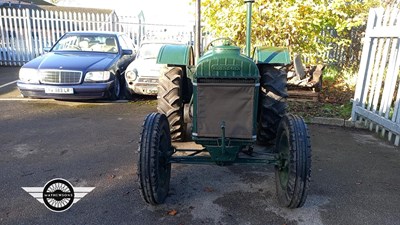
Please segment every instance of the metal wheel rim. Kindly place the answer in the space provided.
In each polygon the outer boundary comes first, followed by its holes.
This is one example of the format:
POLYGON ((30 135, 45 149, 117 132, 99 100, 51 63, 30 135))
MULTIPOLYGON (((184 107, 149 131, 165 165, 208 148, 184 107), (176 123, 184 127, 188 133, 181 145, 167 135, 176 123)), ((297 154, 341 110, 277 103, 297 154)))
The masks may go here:
POLYGON ((286 133, 282 133, 281 138, 280 136, 279 151, 280 164, 278 170, 279 179, 282 190, 286 190, 289 180, 289 146, 288 139, 286 133))

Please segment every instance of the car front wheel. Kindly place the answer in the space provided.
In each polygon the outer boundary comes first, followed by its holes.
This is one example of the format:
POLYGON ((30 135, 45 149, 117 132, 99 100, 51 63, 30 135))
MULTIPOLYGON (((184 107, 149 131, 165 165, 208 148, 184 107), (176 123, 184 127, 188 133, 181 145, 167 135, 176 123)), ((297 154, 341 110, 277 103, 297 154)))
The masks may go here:
POLYGON ((120 78, 117 74, 115 77, 114 75, 114 82, 112 88, 110 90, 110 100, 118 100, 120 98, 121 90, 121 85, 120 78))

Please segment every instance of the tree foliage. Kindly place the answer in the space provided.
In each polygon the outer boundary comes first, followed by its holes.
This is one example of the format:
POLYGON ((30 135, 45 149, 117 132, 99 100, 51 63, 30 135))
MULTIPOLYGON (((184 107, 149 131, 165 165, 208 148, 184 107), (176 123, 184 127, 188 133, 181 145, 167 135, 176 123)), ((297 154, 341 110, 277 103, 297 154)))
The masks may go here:
MULTIPOLYGON (((293 52, 300 53, 308 58, 312 64, 322 61, 326 62, 327 56, 327 52, 334 46, 349 46, 351 41, 351 29, 365 24, 369 9, 380 4, 375 0, 267 0, 269 1, 256 0, 253 5, 252 28, 252 44, 259 46, 281 46, 288 47, 293 52)), ((202 8, 202 18, 205 23, 205 30, 211 33, 216 37, 229 37, 236 41, 238 45, 243 47, 245 43, 246 17, 246 7, 243 0, 201 0, 202 8)))
POLYGON ((53 4, 58 4, 60 0, 47 0, 47 1, 52 3, 53 4))

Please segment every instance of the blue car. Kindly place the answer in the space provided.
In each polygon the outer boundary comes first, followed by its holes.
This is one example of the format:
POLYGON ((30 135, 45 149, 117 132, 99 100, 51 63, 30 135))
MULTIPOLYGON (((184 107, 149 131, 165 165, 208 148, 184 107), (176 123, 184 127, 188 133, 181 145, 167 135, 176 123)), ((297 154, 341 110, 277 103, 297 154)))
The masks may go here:
POLYGON ((124 34, 113 32, 68 32, 61 37, 56 43, 47 53, 32 60, 22 66, 19 72, 19 79, 17 85, 23 97, 62 99, 105 99, 116 100, 123 97, 125 84, 124 74, 127 67, 135 58, 135 52, 134 47, 130 38, 124 34))

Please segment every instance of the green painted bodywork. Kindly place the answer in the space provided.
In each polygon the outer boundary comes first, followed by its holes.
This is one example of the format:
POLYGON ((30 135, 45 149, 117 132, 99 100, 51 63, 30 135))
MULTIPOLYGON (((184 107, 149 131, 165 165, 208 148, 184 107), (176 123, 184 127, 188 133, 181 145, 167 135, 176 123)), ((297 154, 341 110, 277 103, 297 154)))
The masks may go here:
MULTIPOLYGON (((256 135, 256 123, 258 103, 259 87, 258 89, 260 76, 258 68, 252 59, 244 55, 240 54, 240 48, 228 45, 221 46, 216 46, 204 54, 204 56, 199 59, 193 78, 194 85, 193 92, 193 110, 192 133, 192 139, 198 144, 202 145, 210 154, 212 160, 219 163, 224 162, 234 162, 236 159, 239 152, 246 146, 254 144, 256 135), (224 129, 221 129, 221 136, 212 138, 197 136, 198 130, 198 89, 199 87, 198 82, 202 82, 205 81, 215 83, 233 82, 237 81, 239 83, 245 82, 253 84, 254 88, 253 99, 252 137, 248 139, 231 138, 225 137, 224 129)), ((229 96, 218 96, 222 98, 229 98, 229 96)), ((225 121, 220 121, 221 125, 225 123, 225 121)))
POLYGON ((159 52, 157 59, 157 63, 160 64, 165 64, 183 66, 187 66, 191 64, 191 58, 193 54, 193 50, 192 46, 186 45, 182 45, 169 44, 162 46, 159 52))
POLYGON ((247 5, 246 25, 246 54, 248 57, 252 57, 250 56, 251 50, 251 26, 252 8, 252 3, 254 3, 254 0, 245 0, 245 2, 247 5))
POLYGON ((196 69, 196 72, 194 78, 194 82, 197 82, 197 79, 202 78, 224 78, 247 79, 259 79, 259 73, 258 69, 256 65, 252 59, 240 54, 240 48, 233 46, 218 46, 207 52, 204 56, 199 59, 196 69))
POLYGON ((292 62, 291 61, 288 48, 270 47, 257 47, 255 48, 254 57, 254 61, 258 64, 265 64, 284 65, 288 65, 292 62))
MULTIPOLYGON (((193 105, 192 116, 192 140, 204 147, 204 151, 209 153, 211 157, 206 158, 198 156, 191 157, 171 156, 171 162, 184 163, 205 163, 214 162, 221 164, 233 162, 246 163, 251 162, 253 159, 242 159, 238 158, 238 154, 243 148, 253 145, 256 140, 257 118, 260 76, 257 64, 262 64, 285 65, 290 63, 290 57, 287 49, 283 48, 261 47, 255 49, 255 58, 252 59, 240 53, 240 48, 229 45, 215 46, 204 54, 199 60, 195 68, 192 65, 191 55, 193 50, 190 46, 182 45, 166 45, 161 48, 157 61, 158 63, 185 67, 188 77, 193 81, 193 93, 191 102, 193 105), (250 114, 252 127, 246 126, 252 134, 245 138, 229 137, 225 135, 225 131, 223 127, 226 122, 228 127, 233 121, 218 121, 218 126, 221 125, 221 130, 219 135, 203 136, 198 132, 198 114, 199 88, 209 85, 223 88, 233 84, 240 86, 251 87, 248 92, 254 94, 241 95, 237 95, 238 97, 252 100, 252 110, 250 114)), ((277 159, 271 157, 267 159, 254 159, 254 163, 277 163, 277 159)), ((223 101, 231 96, 220 96, 216 95, 215 98, 223 98, 218 101, 223 101)), ((219 113, 237 113, 228 110, 218 110, 219 113)), ((209 89, 202 89, 204 94, 209 89)), ((203 103, 208 102, 203 99, 203 103)), ((212 112, 212 108, 207 109, 212 112)), ((208 120, 202 119, 203 122, 208 120)))

